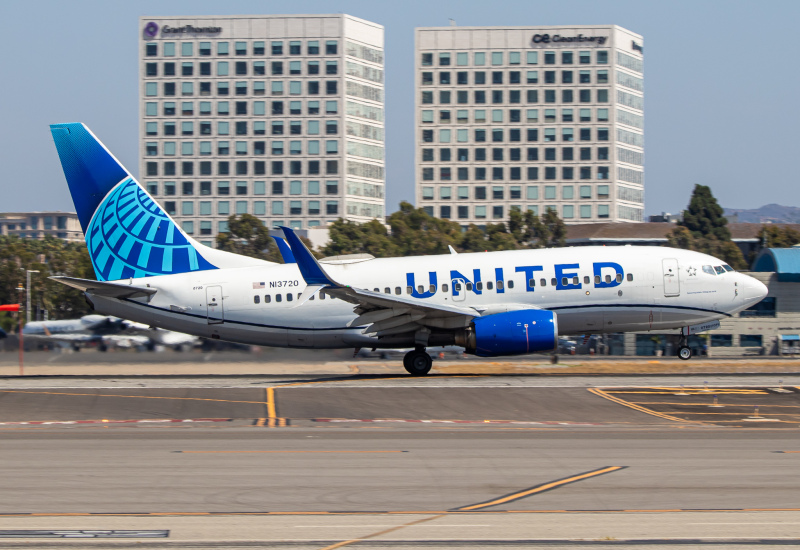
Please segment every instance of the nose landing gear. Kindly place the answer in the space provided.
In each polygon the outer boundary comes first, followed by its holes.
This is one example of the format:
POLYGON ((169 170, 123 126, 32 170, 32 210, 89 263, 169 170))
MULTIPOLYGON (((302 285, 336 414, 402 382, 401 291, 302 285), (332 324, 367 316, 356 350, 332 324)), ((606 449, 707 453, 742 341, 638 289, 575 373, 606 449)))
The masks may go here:
POLYGON ((403 359, 403 365, 407 372, 413 376, 423 376, 428 374, 432 367, 432 359, 423 346, 418 346, 413 350, 408 352, 403 359))

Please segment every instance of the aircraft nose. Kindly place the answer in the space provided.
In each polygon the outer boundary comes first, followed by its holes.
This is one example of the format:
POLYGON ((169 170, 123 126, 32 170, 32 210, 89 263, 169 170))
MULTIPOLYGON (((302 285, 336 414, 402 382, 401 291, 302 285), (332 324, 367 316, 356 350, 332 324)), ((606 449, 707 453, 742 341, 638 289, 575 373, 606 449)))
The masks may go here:
POLYGON ((754 278, 749 276, 744 276, 741 284, 742 286, 742 297, 745 302, 749 304, 753 304, 759 302, 768 295, 768 289, 766 285, 754 278))

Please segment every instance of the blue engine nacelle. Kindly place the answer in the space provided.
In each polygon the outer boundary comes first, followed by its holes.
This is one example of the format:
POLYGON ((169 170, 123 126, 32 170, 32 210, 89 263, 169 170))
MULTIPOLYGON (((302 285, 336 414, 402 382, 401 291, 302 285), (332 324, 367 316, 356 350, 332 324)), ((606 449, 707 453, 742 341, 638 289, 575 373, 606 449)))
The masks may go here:
POLYGON ((466 352, 484 357, 527 354, 554 350, 557 346, 558 330, 556 314, 548 310, 528 309, 494 314, 474 319, 469 328, 456 336, 456 344, 465 347, 466 352))

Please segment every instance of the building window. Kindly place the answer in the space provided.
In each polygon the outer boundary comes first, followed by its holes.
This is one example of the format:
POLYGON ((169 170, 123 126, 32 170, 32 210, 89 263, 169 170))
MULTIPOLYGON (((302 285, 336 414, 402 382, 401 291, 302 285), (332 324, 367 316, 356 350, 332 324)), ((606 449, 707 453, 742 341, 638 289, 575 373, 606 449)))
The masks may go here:
POLYGON ((766 297, 760 302, 740 312, 739 317, 776 317, 777 310, 776 297, 766 297))

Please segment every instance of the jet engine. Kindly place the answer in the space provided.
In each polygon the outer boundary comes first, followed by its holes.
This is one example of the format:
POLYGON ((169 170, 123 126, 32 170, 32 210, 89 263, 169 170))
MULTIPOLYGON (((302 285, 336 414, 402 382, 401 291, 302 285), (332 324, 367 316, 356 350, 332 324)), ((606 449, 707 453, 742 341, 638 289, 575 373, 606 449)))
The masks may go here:
POLYGON ((455 344, 465 348, 466 352, 484 357, 524 354, 549 351, 556 349, 558 337, 557 315, 549 310, 527 309, 494 314, 475 318, 466 329, 458 332, 455 337, 455 344))

